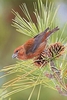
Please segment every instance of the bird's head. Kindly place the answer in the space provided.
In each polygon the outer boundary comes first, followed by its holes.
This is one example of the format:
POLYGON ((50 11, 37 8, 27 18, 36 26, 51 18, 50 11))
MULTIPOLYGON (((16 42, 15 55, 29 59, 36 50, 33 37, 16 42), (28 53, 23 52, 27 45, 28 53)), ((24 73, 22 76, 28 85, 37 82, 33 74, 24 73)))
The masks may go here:
POLYGON ((23 60, 25 59, 25 50, 23 45, 21 46, 20 46, 14 50, 14 52, 12 56, 12 58, 17 58, 23 60))

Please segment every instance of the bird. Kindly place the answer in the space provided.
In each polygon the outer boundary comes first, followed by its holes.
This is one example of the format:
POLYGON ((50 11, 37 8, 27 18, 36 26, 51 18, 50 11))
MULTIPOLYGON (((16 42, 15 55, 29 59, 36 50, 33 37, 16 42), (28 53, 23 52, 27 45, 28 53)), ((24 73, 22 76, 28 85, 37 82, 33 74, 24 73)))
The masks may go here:
POLYGON ((58 30, 59 30, 58 26, 53 29, 51 31, 48 26, 48 28, 47 28, 42 32, 38 34, 32 38, 31 38, 22 45, 16 48, 13 53, 12 58, 16 58, 20 60, 34 59, 32 58, 36 57, 42 53, 40 52, 43 52, 46 47, 48 37, 53 33, 57 31, 58 30))

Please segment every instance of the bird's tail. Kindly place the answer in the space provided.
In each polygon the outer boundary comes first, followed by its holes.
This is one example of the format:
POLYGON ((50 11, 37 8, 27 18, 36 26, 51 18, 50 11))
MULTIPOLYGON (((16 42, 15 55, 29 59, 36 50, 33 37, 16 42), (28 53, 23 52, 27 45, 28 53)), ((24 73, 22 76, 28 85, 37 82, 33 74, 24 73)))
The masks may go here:
POLYGON ((51 29, 50 34, 57 31, 58 30, 59 30, 58 26, 56 27, 52 30, 51 29))
POLYGON ((51 35, 53 33, 59 30, 58 26, 56 27, 50 31, 46 32, 45 37, 45 39, 51 35))

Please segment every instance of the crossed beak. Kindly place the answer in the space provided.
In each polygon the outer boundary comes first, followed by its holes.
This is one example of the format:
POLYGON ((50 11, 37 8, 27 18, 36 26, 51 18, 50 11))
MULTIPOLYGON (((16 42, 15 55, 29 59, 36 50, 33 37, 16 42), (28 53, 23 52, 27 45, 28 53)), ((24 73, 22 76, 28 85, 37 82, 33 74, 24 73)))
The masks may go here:
POLYGON ((17 58, 17 53, 14 53, 12 56, 12 58, 17 58))

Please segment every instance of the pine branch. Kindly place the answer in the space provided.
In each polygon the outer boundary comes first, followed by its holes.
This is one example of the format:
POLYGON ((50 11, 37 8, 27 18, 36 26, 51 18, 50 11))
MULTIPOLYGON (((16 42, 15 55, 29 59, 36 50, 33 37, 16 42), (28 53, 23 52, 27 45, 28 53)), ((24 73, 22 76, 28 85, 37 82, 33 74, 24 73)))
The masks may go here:
MULTIPOLYGON (((61 92, 62 91, 58 91, 58 88, 60 87, 56 88, 56 81, 51 80, 50 78, 51 78, 55 77, 52 75, 53 73, 50 68, 51 68, 51 65, 49 64, 50 63, 51 59, 48 59, 49 61, 46 66, 45 68, 45 64, 43 68, 42 66, 40 67, 36 67, 34 64, 34 60, 33 59, 29 60, 23 61, 18 61, 16 64, 7 66, 0 70, 0 73, 4 73, 0 77, 2 80, 5 76, 6 78, 8 77, 15 76, 12 78, 9 79, 11 80, 7 80, 1 87, 3 91, 1 92, 0 97, 2 98, 6 98, 15 93, 19 92, 23 90, 28 89, 33 87, 33 89, 29 97, 29 100, 30 100, 32 95, 33 95, 33 92, 36 86, 40 85, 38 94, 37 99, 38 100, 39 100, 40 93, 41 89, 41 86, 47 87, 55 90, 59 92, 61 92), (50 73, 51 72, 50 76, 49 74, 47 75, 50 77, 46 77, 47 74, 45 75, 46 72, 50 73)), ((12 11, 15 16, 15 19, 11 22, 13 22, 12 26, 14 26, 18 32, 22 33, 28 36, 32 37, 43 31, 49 26, 51 28, 53 28, 58 25, 56 21, 57 21, 56 17, 58 10, 59 7, 55 8, 55 4, 50 3, 48 7, 48 3, 46 0, 46 7, 43 3, 42 0, 38 0, 38 3, 35 2, 33 5, 34 5, 34 11, 33 11, 37 21, 36 23, 33 22, 28 10, 28 9, 25 3, 23 3, 20 7, 22 11, 25 15, 27 19, 26 21, 26 19, 21 17, 18 12, 17 12, 13 10, 12 11)), ((56 58, 55 55, 53 59, 52 60, 55 62, 56 66, 56 70, 57 68, 61 70, 62 75, 61 76, 63 79, 65 84, 65 79, 67 79, 67 67, 66 69, 67 63, 67 54, 66 56, 67 50, 67 43, 66 45, 67 39, 65 34, 64 36, 65 28, 67 25, 67 24, 62 28, 64 29, 59 29, 61 30, 55 33, 57 34, 54 34, 49 38, 47 46, 48 47, 53 43, 59 42, 65 46, 64 52, 63 55, 58 58, 58 60, 54 59, 56 58)), ((60 85, 61 86, 60 84, 60 80, 59 82, 59 87, 60 85)), ((55 47, 55 49, 54 52, 56 49, 55 47)), ((47 57, 46 59, 47 61, 47 57)))

